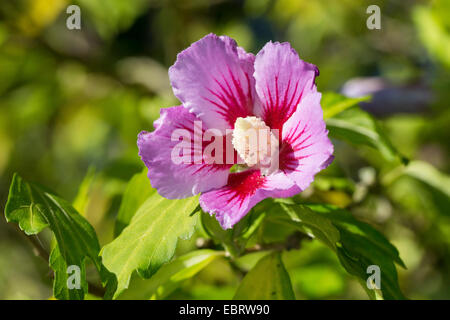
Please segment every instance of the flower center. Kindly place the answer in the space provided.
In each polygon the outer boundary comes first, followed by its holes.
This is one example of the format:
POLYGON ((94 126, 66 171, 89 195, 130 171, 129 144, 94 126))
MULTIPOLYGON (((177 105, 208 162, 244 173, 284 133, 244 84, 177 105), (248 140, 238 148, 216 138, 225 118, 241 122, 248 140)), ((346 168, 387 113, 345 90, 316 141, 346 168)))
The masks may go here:
POLYGON ((244 162, 250 167, 254 167, 260 169, 263 175, 267 175, 277 170, 278 168, 279 143, 278 138, 278 130, 272 130, 266 125, 262 119, 252 116, 253 117, 237 118, 234 126, 232 142, 235 149, 244 162))

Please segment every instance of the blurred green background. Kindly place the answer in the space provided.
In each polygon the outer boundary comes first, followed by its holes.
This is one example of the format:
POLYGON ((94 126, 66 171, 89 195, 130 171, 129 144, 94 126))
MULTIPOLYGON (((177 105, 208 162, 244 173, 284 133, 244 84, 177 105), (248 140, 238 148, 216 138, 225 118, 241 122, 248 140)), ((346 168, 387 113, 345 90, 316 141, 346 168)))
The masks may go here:
MULTIPOLYGON (((450 207, 449 203, 450 79, 450 1, 276 0, 79 0, 18 0, 0 2, 0 212, 4 209, 12 174, 17 171, 25 178, 51 188, 67 199, 73 200, 86 173, 95 171, 85 215, 95 228, 102 245, 112 240, 114 219, 127 181, 143 167, 137 154, 136 137, 141 130, 151 130, 160 108, 176 105, 166 71, 175 61, 177 53, 210 32, 229 35, 248 51, 255 53, 268 41, 289 41, 303 59, 318 66, 321 74, 317 81, 319 90, 341 92, 350 96, 373 94, 373 100, 362 106, 377 116, 394 144, 405 157, 421 161, 418 170, 425 178, 417 180, 406 176, 390 181, 392 166, 371 150, 358 150, 336 141, 336 160, 303 196, 351 208, 354 214, 378 228, 397 246, 408 270, 399 270, 400 284, 407 298, 450 299, 450 207), (382 30, 368 30, 366 7, 376 3, 381 9, 382 30), (66 7, 75 3, 81 7, 81 30, 68 30, 66 7)), ((316 241, 303 241, 301 249, 287 252, 284 257, 298 299, 368 298, 359 284, 347 275, 331 251, 316 241)), ((48 265, 36 257, 26 239, 1 217, 0 222, 0 299, 46 299, 52 296, 48 265)), ((217 260, 168 298, 218 299, 232 297, 240 277, 224 260, 217 260)), ((181 243, 180 252, 190 250, 199 240, 195 239, 181 243)), ((286 236, 286 230, 267 230, 274 239, 286 236)))

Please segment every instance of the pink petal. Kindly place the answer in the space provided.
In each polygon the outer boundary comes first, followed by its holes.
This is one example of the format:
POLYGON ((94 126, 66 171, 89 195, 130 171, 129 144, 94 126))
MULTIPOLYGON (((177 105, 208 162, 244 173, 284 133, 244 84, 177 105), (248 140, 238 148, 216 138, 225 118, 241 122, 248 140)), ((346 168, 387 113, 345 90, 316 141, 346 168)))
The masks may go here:
POLYGON ((270 197, 276 198, 293 196, 301 191, 285 174, 279 173, 268 176, 262 176, 259 170, 249 170, 230 174, 227 185, 221 188, 204 193, 200 197, 200 204, 203 210, 215 215, 221 226, 225 229, 231 228, 247 214, 253 206, 264 199, 270 197))
POLYGON ((190 47, 178 54, 176 63, 169 70, 169 75, 175 96, 179 99, 188 110, 194 113, 204 122, 207 127, 223 130, 233 128, 236 118, 250 116, 253 106, 254 88, 253 69, 254 55, 245 53, 243 49, 238 47, 235 41, 228 37, 219 37, 213 34, 209 34, 200 40, 194 43, 190 47))
POLYGON ((283 140, 281 146, 279 161, 280 170, 287 174, 302 190, 306 189, 314 179, 314 175, 329 165, 333 159, 333 146, 328 137, 328 132, 323 117, 323 113, 320 104, 321 94, 314 90, 302 98, 300 104, 295 112, 284 125, 282 133, 283 140))
POLYGON ((255 67, 256 91, 262 103, 260 106, 256 105, 254 110, 255 114, 261 117, 270 128, 280 130, 289 117, 293 114, 301 100, 314 86, 315 77, 319 74, 317 67, 300 59, 296 51, 288 43, 268 42, 256 56, 255 67))
MULTIPOLYGON (((206 164, 194 143, 194 121, 199 121, 194 114, 190 113, 183 106, 161 109, 161 116, 154 124, 156 130, 150 133, 144 131, 139 134, 138 141, 139 155, 149 170, 148 175, 153 187, 157 189, 159 194, 169 199, 178 199, 192 196, 199 193, 223 186, 227 183, 230 167, 233 165, 206 164), (191 158, 192 162, 188 164, 181 163, 177 164, 172 161, 172 150, 181 141, 172 141, 172 134, 175 129, 184 129, 190 133, 192 145, 191 153, 183 156, 187 156, 191 158), (193 164, 195 154, 200 154, 200 162, 193 164)), ((203 150, 209 143, 203 143, 201 147, 203 152, 203 150)), ((206 128, 197 131, 202 134, 206 128)))

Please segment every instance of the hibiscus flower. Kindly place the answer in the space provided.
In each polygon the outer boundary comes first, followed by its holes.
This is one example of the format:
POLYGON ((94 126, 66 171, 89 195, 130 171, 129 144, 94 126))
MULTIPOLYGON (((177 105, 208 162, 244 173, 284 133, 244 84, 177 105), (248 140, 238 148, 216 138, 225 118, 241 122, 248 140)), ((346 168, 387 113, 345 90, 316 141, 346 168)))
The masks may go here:
POLYGON ((256 56, 237 46, 236 42, 228 37, 209 34, 178 54, 176 62, 169 70, 169 76, 175 96, 181 101, 182 105, 161 110, 160 118, 154 122, 154 132, 140 132, 138 139, 139 154, 148 169, 148 176, 153 187, 157 189, 159 194, 169 199, 185 198, 201 193, 199 201, 203 210, 214 215, 224 229, 230 228, 243 218, 256 204, 266 198, 291 197, 306 189, 311 183, 318 172, 328 166, 333 158, 333 146, 328 136, 320 103, 321 95, 315 86, 315 78, 318 74, 317 67, 301 60, 289 43, 268 42, 256 56), (213 129, 234 147, 233 163, 211 162, 203 157, 194 161, 195 156, 205 151, 210 143, 203 138, 207 129, 213 129), (182 155, 192 161, 173 161, 174 149, 181 142, 172 135, 178 128, 191 132, 193 140, 200 139, 201 143, 194 146, 187 153, 185 148, 182 155), (272 129, 277 135, 270 133, 268 141, 277 146, 276 152, 268 153, 266 149, 249 145, 245 133, 247 129, 260 130, 272 129), (277 168, 263 166, 261 158, 277 159, 277 168), (234 164, 240 162, 239 172, 231 172, 234 164))

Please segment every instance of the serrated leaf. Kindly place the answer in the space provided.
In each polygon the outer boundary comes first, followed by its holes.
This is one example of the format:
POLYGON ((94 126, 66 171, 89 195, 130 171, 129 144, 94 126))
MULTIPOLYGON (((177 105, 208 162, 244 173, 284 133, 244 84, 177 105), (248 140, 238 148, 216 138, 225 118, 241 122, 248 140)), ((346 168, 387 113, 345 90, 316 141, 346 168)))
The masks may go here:
POLYGON ((336 226, 342 229, 344 228, 355 235, 363 236, 368 239, 373 247, 377 247, 377 251, 382 251, 383 253, 401 266, 405 268, 404 262, 400 259, 398 250, 385 238, 383 234, 368 224, 357 220, 349 211, 331 205, 319 204, 307 204, 304 206, 315 212, 320 214, 328 219, 336 226))
MULTIPOLYGON (((68 265, 62 256, 59 249, 57 245, 55 245, 50 254, 49 261, 49 265, 54 271, 53 296, 59 299, 64 300, 83 300, 85 295, 88 290, 86 281, 82 281, 80 289, 68 289, 67 283, 69 276, 67 272, 68 265)), ((80 268, 81 274, 81 279, 86 279, 86 272, 85 267, 83 264, 80 268)))
MULTIPOLYGON (((164 299, 176 289, 186 280, 191 278, 206 267, 215 260, 225 255, 225 251, 218 251, 207 249, 203 249, 190 252, 177 258, 163 266, 148 280, 139 279, 132 283, 132 288, 142 288, 139 292, 139 296, 151 299, 164 299)), ((120 299, 129 299, 129 292, 134 290, 130 288, 130 290, 124 292, 124 294, 120 296, 120 299)))
POLYGON ((339 232, 330 220, 318 215, 313 211, 307 207, 298 205, 289 205, 290 199, 278 199, 281 206, 288 215, 287 217, 278 217, 277 221, 285 221, 285 222, 295 226, 301 230, 318 239, 325 243, 329 247, 334 250, 336 249, 336 245, 340 240, 340 236, 339 232))
MULTIPOLYGON (((51 266, 56 267, 55 272, 62 272, 63 261, 66 266, 76 265, 83 269, 87 258, 91 259, 98 270, 104 285, 113 290, 115 286, 115 278, 104 267, 98 254, 100 249, 97 237, 94 229, 68 202, 39 186, 27 182, 15 173, 12 181, 9 195, 5 210, 5 215, 8 222, 16 222, 27 235, 33 235, 38 233, 47 226, 52 230, 58 245, 58 251, 53 250, 50 259, 51 266)), ((62 299, 83 297, 86 292, 87 285, 85 277, 81 277, 83 291, 68 294, 60 288, 56 290, 55 297, 62 299)), ((59 274, 55 276, 59 281, 63 275, 59 274)), ((56 283, 61 284, 61 280, 56 283)))
POLYGON ((337 252, 340 262, 349 273, 357 277, 370 298, 374 299, 378 298, 376 290, 369 289, 366 284, 367 278, 371 275, 367 273, 367 268, 372 265, 379 266, 381 271, 381 291, 383 299, 403 299, 405 298, 399 286, 396 268, 394 262, 405 268, 405 266, 399 255, 398 250, 378 231, 366 223, 361 222, 355 219, 348 211, 331 206, 323 205, 307 205, 310 209, 328 218, 336 227, 340 233, 340 240, 341 246, 337 247, 337 252))
POLYGON ((295 296, 292 287, 290 279, 288 274, 281 259, 281 256, 279 252, 275 252, 264 257, 258 261, 254 268, 249 271, 240 284, 233 299, 240 300, 295 300, 295 296))
POLYGON ((168 200, 155 193, 143 203, 128 225, 117 238, 103 248, 101 253, 105 266, 117 275, 118 285, 114 298, 128 287, 131 275, 135 270, 142 278, 150 278, 159 268, 173 257, 178 239, 188 239, 193 233, 197 217, 190 214, 198 207, 198 196, 179 200, 168 200))
POLYGON ((354 98, 349 98, 337 93, 333 92, 327 92, 323 94, 321 101, 321 105, 323 109, 323 116, 325 120, 336 115, 343 111, 355 106, 359 103, 370 100, 370 96, 366 96, 354 98))
POLYGON ((152 188, 149 180, 147 176, 148 169, 144 169, 141 173, 135 174, 129 182, 124 193, 117 217, 114 232, 115 236, 119 235, 122 231, 130 222, 132 218, 139 208, 152 194, 156 192, 156 189, 152 188))
POLYGON ((330 136, 347 142, 354 145, 365 145, 377 149, 387 161, 392 161, 398 158, 404 162, 406 161, 396 150, 380 128, 375 119, 371 115, 357 107, 354 107, 349 109, 345 110, 326 120, 326 124, 329 131, 330 136))
POLYGON ((334 249, 341 263, 348 273, 357 277, 368 294, 371 299, 378 298, 376 291, 366 287, 366 280, 371 275, 367 273, 367 267, 373 265, 379 266, 381 270, 381 291, 384 299, 405 299, 398 285, 397 272, 394 263, 396 263, 405 268, 405 266, 399 255, 398 250, 378 231, 366 223, 361 222, 355 219, 350 212, 330 205, 318 204, 299 204, 292 201, 294 200, 285 200, 281 205, 292 219, 294 223, 305 223, 309 229, 313 230, 312 234, 329 246, 330 246, 330 231, 334 234, 331 238, 335 243, 334 249), (315 214, 319 217, 314 224, 310 222, 311 214, 315 214), (297 221, 296 216, 303 217, 303 221, 297 221), (327 238, 322 237, 317 235, 327 235, 327 238), (310 228, 312 224, 315 228, 310 228), (325 223, 323 219, 329 222, 325 223), (337 231, 338 235, 334 233, 337 231))

